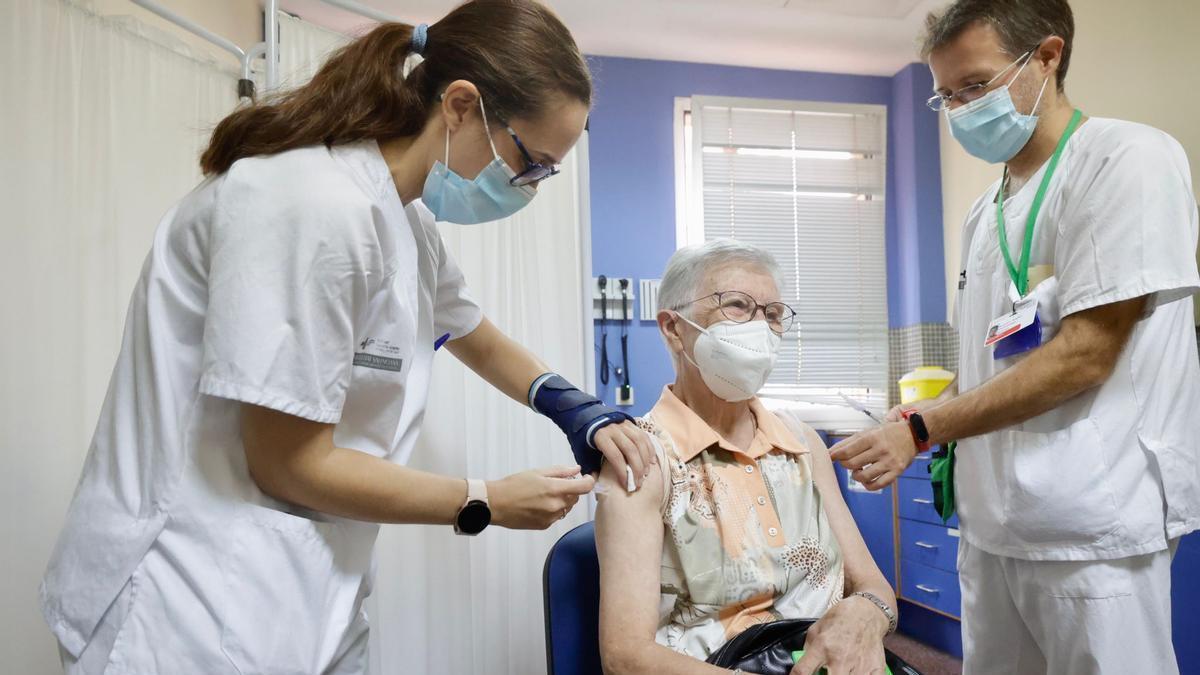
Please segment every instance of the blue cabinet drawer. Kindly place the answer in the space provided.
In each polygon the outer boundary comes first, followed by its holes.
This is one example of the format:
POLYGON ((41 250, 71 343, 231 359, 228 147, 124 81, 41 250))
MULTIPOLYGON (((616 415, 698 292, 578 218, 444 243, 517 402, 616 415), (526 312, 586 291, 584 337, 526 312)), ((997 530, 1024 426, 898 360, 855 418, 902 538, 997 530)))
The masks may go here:
POLYGON ((906 477, 915 478, 926 480, 930 480, 929 468, 931 461, 931 452, 922 452, 915 456, 910 466, 901 474, 906 477))
POLYGON ((903 598, 920 603, 956 617, 961 617, 961 594, 957 575, 909 560, 901 560, 901 594, 903 598))
POLYGON ((900 542, 902 559, 919 563, 948 572, 956 573, 958 544, 959 540, 949 527, 902 519, 900 523, 900 542))
POLYGON ((901 477, 898 482, 899 517, 937 525, 943 525, 954 528, 958 527, 957 515, 953 516, 947 523, 943 523, 934 506, 932 489, 930 481, 901 477))

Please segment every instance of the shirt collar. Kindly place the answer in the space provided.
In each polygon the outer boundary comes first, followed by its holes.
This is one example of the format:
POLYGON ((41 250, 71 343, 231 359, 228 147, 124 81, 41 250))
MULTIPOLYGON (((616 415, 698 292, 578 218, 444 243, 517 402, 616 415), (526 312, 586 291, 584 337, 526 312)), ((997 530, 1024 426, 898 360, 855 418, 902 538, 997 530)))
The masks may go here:
POLYGON ((765 407, 757 397, 750 399, 749 405, 758 427, 753 442, 747 451, 739 449, 715 431, 673 393, 671 386, 667 384, 650 414, 669 433, 681 460, 687 462, 705 450, 717 445, 729 452, 740 454, 756 459, 775 449, 794 454, 803 454, 808 451, 790 432, 779 418, 765 407))

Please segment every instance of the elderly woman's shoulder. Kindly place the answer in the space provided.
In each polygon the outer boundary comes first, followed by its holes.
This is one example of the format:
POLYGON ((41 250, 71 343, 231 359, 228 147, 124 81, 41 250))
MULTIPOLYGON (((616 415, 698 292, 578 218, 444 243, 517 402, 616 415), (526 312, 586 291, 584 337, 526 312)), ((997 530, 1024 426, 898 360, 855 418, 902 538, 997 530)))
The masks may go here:
POLYGON ((774 413, 791 433, 799 441, 810 451, 826 449, 826 445, 815 428, 801 419, 799 411, 785 407, 775 410, 774 413))

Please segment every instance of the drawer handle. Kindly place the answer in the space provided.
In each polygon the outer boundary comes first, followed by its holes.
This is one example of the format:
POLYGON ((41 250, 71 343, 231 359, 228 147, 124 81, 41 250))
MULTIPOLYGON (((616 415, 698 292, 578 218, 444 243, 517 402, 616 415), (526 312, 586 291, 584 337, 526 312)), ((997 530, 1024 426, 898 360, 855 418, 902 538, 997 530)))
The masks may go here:
POLYGON ((937 545, 930 544, 925 542, 917 541, 914 546, 925 549, 934 550, 938 549, 937 545))
POLYGON ((913 498, 912 501, 919 504, 926 505, 933 505, 934 502, 932 500, 920 498, 913 498))
POLYGON ((931 587, 921 584, 917 584, 916 587, 917 589, 927 593, 934 594, 940 594, 940 590, 936 588, 931 587))

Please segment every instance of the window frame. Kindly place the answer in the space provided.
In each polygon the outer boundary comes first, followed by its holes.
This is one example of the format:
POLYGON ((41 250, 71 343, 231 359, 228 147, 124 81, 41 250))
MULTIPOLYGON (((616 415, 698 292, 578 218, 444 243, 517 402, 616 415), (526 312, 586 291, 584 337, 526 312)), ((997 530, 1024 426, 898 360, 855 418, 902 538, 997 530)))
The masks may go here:
MULTIPOLYGON (((694 110, 705 106, 839 114, 863 114, 877 116, 882 142, 878 152, 884 178, 878 199, 883 201, 883 254, 880 266, 887 286, 887 208, 889 171, 888 166, 888 107, 884 105, 697 95, 688 97, 674 97, 674 133, 676 248, 704 242, 703 172, 695 158, 702 156, 702 134, 693 132, 697 125, 688 121, 694 110)), ((858 401, 867 402, 869 408, 882 413, 888 404, 890 350, 885 349, 884 377, 878 392, 863 386, 832 387, 767 385, 762 393, 773 398, 814 402, 829 402, 844 395, 858 401)), ((888 340, 887 302, 884 298, 884 341, 888 340)))

